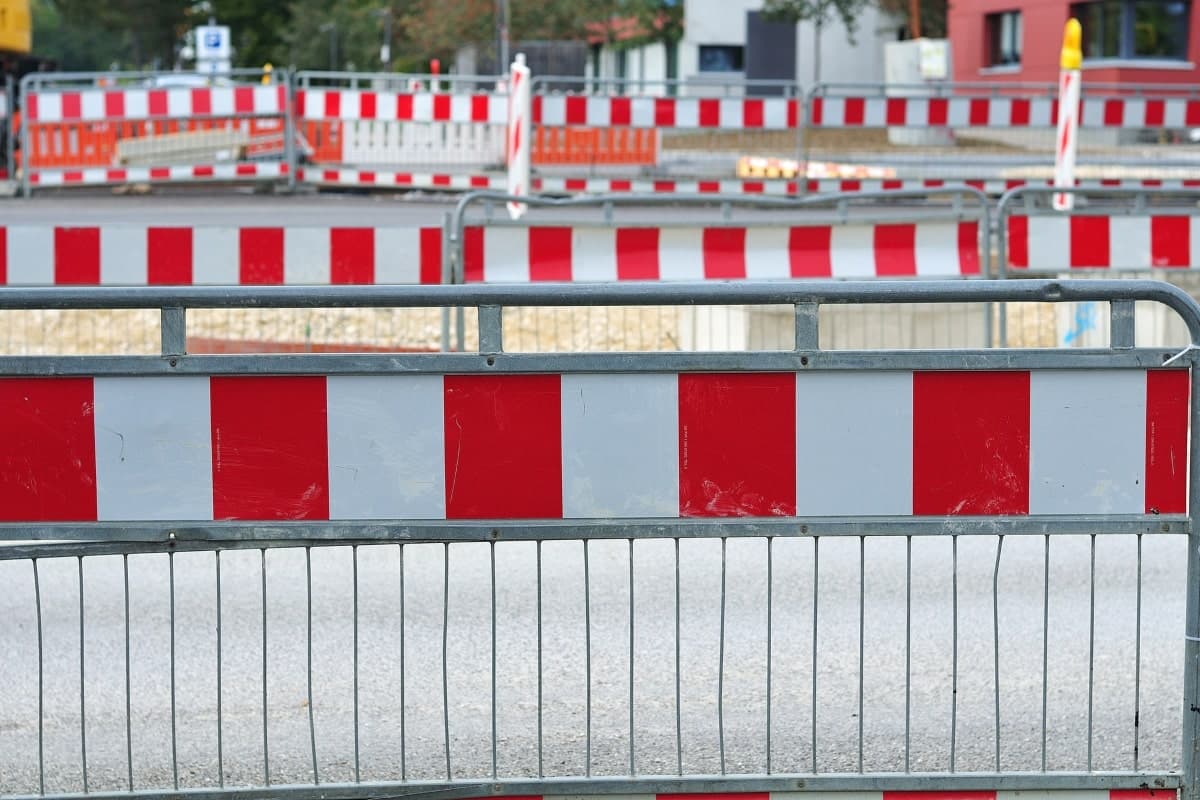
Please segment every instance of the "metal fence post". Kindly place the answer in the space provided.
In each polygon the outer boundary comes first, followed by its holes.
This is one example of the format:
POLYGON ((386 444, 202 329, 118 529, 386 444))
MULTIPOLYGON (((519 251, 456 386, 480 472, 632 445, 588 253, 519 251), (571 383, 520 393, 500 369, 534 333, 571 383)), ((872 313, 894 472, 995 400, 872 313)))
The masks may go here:
POLYGON ((287 168, 287 185, 289 193, 295 191, 297 183, 297 175, 299 167, 299 157, 296 145, 297 129, 295 114, 296 108, 295 101, 296 95, 293 83, 293 75, 289 72, 285 72, 283 78, 285 90, 285 111, 284 115, 285 139, 285 161, 287 168))
POLYGON ((1190 385, 1192 404, 1190 413, 1191 441, 1188 511, 1191 524, 1188 540, 1184 650, 1184 682, 1182 748, 1181 766, 1183 774, 1182 800, 1197 800, 1200 796, 1198 777, 1200 773, 1200 531, 1197 527, 1200 517, 1200 451, 1196 443, 1200 425, 1200 405, 1196 401, 1200 394, 1200 371, 1192 358, 1191 363, 1190 385))
POLYGON ((21 79, 19 94, 21 99, 22 123, 19 128, 22 154, 21 175, 21 195, 27 198, 31 196, 30 166, 31 158, 29 131, 31 127, 28 111, 28 100, 31 94, 36 91, 36 74, 30 74, 21 79))
POLYGON ((5 123, 6 151, 6 170, 10 180, 15 180, 15 154, 16 140, 14 135, 16 130, 14 123, 14 117, 16 110, 16 98, 15 87, 11 75, 6 76, 4 89, 7 100, 7 117, 5 123))

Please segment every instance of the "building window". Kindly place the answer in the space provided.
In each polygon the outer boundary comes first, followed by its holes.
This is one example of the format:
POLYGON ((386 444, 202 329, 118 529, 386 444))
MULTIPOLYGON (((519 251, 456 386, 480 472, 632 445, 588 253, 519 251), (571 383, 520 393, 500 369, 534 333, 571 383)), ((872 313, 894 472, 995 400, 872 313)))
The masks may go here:
POLYGON ((1088 59, 1151 59, 1186 60, 1190 15, 1190 0, 1100 0, 1096 2, 1077 3, 1071 6, 1072 16, 1079 20, 1082 26, 1084 57, 1088 59))
POLYGON ((1020 64, 1022 45, 1021 14, 1018 10, 985 15, 985 21, 987 40, 987 66, 1016 66, 1020 64))
POLYGON ((699 50, 699 71, 704 72, 741 72, 744 68, 744 47, 740 45, 700 45, 699 50))

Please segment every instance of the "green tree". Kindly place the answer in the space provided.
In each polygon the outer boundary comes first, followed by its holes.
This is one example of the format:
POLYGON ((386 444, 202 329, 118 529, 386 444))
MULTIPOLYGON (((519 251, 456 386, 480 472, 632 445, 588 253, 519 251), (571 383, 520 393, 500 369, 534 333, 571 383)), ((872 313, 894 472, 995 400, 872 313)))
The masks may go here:
POLYGON ((52 6, 59 12, 62 28, 86 31, 90 36, 116 43, 124 54, 119 63, 122 68, 137 69, 153 68, 168 69, 174 65, 178 47, 188 26, 188 8, 178 0, 66 0, 53 0, 52 6))
POLYGON ((291 0, 211 0, 213 15, 220 25, 229 25, 234 46, 234 60, 236 65, 242 67, 259 67, 268 62, 276 66, 284 66, 288 63, 284 38, 292 20, 291 0))

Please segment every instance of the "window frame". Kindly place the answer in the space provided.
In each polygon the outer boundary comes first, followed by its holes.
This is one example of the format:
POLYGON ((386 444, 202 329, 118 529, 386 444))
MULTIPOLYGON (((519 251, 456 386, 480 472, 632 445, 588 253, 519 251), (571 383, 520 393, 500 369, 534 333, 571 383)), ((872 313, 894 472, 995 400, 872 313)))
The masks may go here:
POLYGON ((983 66, 984 70, 1019 70, 1023 63, 1023 16, 1021 8, 987 12, 984 16, 984 29, 986 44, 984 50, 985 62, 983 66), (1013 61, 999 60, 1004 48, 1003 35, 1003 22, 1005 18, 1012 18, 1015 24, 1012 29, 1015 35, 1016 57, 1013 61))
MULTIPOLYGON (((1119 13, 1117 24, 1117 53, 1092 56, 1087 55, 1087 32, 1086 27, 1082 43, 1084 50, 1084 65, 1112 62, 1134 62, 1187 64, 1191 62, 1190 43, 1190 31, 1193 12, 1193 0, 1107 0, 1116 3, 1119 13), (1155 2, 1165 6, 1177 2, 1184 6, 1184 38, 1182 44, 1182 53, 1174 55, 1139 55, 1136 51, 1137 38, 1136 27, 1136 6, 1147 2, 1155 2)), ((1076 0, 1069 5, 1069 14, 1083 23, 1084 9, 1089 6, 1106 4, 1106 0, 1076 0)))
POLYGON ((734 43, 708 43, 698 45, 697 54, 697 71, 700 73, 722 75, 745 73, 745 45, 734 43), (725 70, 705 69, 705 63, 704 54, 705 50, 736 51, 740 56, 732 62, 733 68, 725 70))

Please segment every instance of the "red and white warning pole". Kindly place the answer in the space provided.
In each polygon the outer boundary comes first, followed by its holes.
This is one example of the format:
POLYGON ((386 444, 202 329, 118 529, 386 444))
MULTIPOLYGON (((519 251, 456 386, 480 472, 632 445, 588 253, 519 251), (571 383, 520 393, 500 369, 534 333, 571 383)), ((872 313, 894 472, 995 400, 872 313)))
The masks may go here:
MULTIPOLYGON (((1072 18, 1067 21, 1064 31, 1060 62, 1058 117, 1054 179, 1054 187, 1074 187, 1074 170, 1077 150, 1082 56, 1081 47, 1081 25, 1076 19, 1072 18)), ((1074 195, 1070 193, 1058 193, 1053 196, 1053 207, 1063 212, 1074 208, 1074 195)))
MULTIPOLYGON (((509 83, 507 140, 506 153, 508 170, 507 183, 507 193, 516 196, 527 195, 530 183, 531 79, 530 69, 526 65, 524 53, 517 53, 511 66, 509 83)), ((528 207, 525 203, 509 202, 506 207, 514 220, 522 217, 528 207)))

